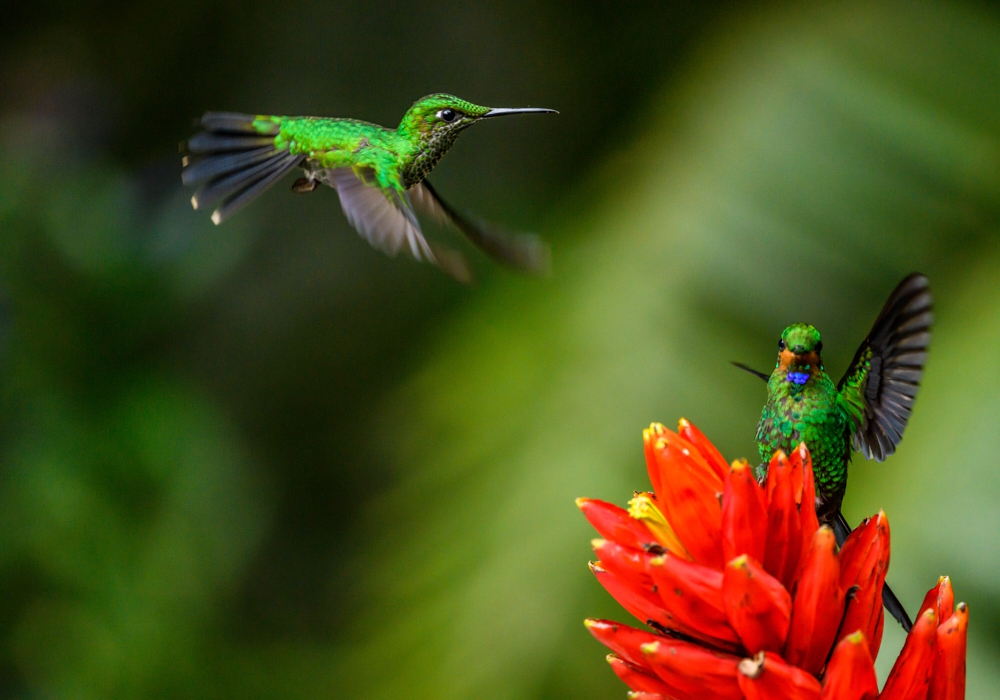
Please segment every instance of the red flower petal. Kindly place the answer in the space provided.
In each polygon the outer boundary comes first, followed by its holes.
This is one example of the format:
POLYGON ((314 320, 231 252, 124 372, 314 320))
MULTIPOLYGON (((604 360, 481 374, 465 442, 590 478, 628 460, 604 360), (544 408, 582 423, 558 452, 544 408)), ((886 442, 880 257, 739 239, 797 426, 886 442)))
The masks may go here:
POLYGON ((725 561, 730 561, 734 558, 745 554, 760 562, 764 559, 768 522, 765 492, 755 479, 752 469, 744 459, 734 462, 725 481, 722 508, 722 550, 725 561))
POLYGON ((682 629, 692 630, 694 636, 716 645, 736 647, 740 641, 728 622, 722 596, 723 573, 718 571, 668 554, 662 557, 650 558, 647 562, 647 570, 651 576, 668 616, 680 624, 682 629))
POLYGON ((795 499, 799 506, 800 519, 802 536, 802 550, 800 564, 812 546, 813 537, 819 526, 815 508, 816 507, 814 474, 810 454, 806 445, 802 441, 789 458, 793 468, 793 475, 802 472, 802 485, 800 490, 795 493, 795 499))
POLYGON ((863 567, 872 565, 868 560, 869 552, 876 542, 878 533, 876 518, 867 518, 850 534, 841 548, 840 554, 841 576, 841 585, 845 590, 856 583, 857 579, 867 577, 867 573, 863 575, 860 573, 863 567))
POLYGON ((863 634, 858 631, 842 639, 835 649, 825 672, 820 700, 876 700, 879 691, 872 657, 863 634))
POLYGON ((882 609, 882 590, 889 560, 889 532, 888 521, 884 512, 880 511, 877 516, 868 520, 857 530, 848 537, 841 552, 841 586, 846 590, 853 586, 857 586, 854 596, 848 603, 841 629, 840 639, 860 629, 869 641, 871 653, 877 656, 884 620, 882 609), (857 535, 854 543, 850 541, 857 535))
POLYGON ((737 657, 726 654, 712 652, 693 644, 679 640, 663 639, 642 645, 641 649, 648 663, 660 678, 669 685, 694 698, 712 698, 720 700, 742 700, 742 694, 736 679, 737 657))
POLYGON ((949 576, 940 576, 938 582, 938 584, 927 593, 918 613, 918 617, 925 610, 933 606, 940 621, 948 620, 954 612, 954 595, 949 576))
POLYGON ((667 616, 658 595, 650 590, 647 590, 630 578, 619 577, 603 568, 600 562, 590 564, 591 570, 608 593, 627 611, 642 622, 648 624, 652 622, 665 626, 676 627, 667 616))
POLYGON ((959 603, 954 612, 947 620, 938 626, 936 636, 936 646, 933 671, 927 700, 964 700, 966 683, 966 660, 968 609, 965 603, 959 603))
POLYGON ((577 498, 576 503, 587 519, 603 538, 616 542, 627 547, 642 549, 647 545, 657 544, 657 540, 645 525, 629 516, 627 511, 613 504, 595 499, 583 498, 577 498))
MULTIPOLYGON (((786 587, 790 589, 802 552, 802 542, 801 521, 795 494, 794 484, 802 481, 802 465, 801 460, 792 465, 780 449, 772 458, 768 468, 767 487, 769 518, 766 551, 763 563, 765 569, 781 581, 786 587)), ((799 491, 801 498, 801 485, 799 491)))
POLYGON ((629 700, 676 700, 671 696, 645 692, 629 692, 628 695, 629 700))
POLYGON ((840 585, 840 566, 836 551, 836 541, 833 531, 825 526, 815 532, 811 547, 800 569, 801 573, 794 592, 790 627, 784 655, 789 662, 817 676, 822 670, 839 628, 844 611, 844 592, 840 585))
POLYGON ((615 673, 631 690, 669 696, 676 693, 676 689, 671 688, 653 673, 623 659, 614 654, 607 655, 607 660, 615 673))
MULTIPOLYGON (((874 650, 874 653, 877 654, 880 647, 883 636, 884 629, 885 609, 884 605, 877 605, 878 617, 873 631, 872 632, 872 640, 869 646, 870 650, 874 650)), ((881 593, 878 597, 879 601, 881 598, 881 593)))
POLYGON ((620 578, 630 578, 643 587, 652 590, 653 586, 653 580, 647 572, 645 559, 650 556, 640 550, 629 548, 605 539, 596 539, 591 542, 594 551, 597 555, 603 568, 620 578))
POLYGON ((609 620, 595 620, 590 618, 583 621, 583 625, 589 630, 596 640, 627 661, 647 670, 651 670, 640 648, 644 644, 660 639, 659 635, 609 620))
POLYGON ((724 569, 722 593, 728 619, 746 648, 752 653, 764 650, 780 652, 785 643, 789 628, 791 612, 791 597, 778 580, 769 574, 755 561, 744 555, 729 562, 724 569))
POLYGON ((639 647, 657 640, 661 637, 650 632, 609 620, 597 620, 590 618, 583 621, 583 624, 596 640, 630 663, 645 669, 651 669, 639 647))
POLYGON ((879 700, 924 700, 929 688, 933 667, 937 634, 937 617, 934 609, 927 609, 917 620, 908 636, 900 653, 887 679, 879 700))
POLYGON ((723 489, 723 482, 693 445, 670 431, 666 431, 655 440, 653 454, 659 473, 660 488, 656 492, 661 509, 682 544, 698 563, 718 568, 722 568, 721 535, 721 506, 720 499, 723 489))
POLYGON ((761 652, 752 659, 743 659, 738 666, 739 673, 737 677, 738 683, 747 700, 818 700, 821 690, 820 683, 811 675, 787 663, 778 654, 761 652))
POLYGON ((656 450, 655 446, 658 441, 667 431, 662 424, 653 422, 649 428, 643 430, 644 451, 649 479, 655 493, 659 494, 662 493, 660 466, 656 457, 656 450))
POLYGON ((718 450, 701 431, 685 419, 681 418, 678 423, 678 434, 694 446, 724 482, 729 472, 729 464, 718 450))

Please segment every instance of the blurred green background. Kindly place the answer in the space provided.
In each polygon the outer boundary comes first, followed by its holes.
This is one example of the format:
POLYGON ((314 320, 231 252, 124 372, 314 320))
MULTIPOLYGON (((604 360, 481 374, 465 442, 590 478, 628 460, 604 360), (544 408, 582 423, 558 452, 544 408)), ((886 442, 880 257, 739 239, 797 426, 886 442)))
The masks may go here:
MULTIPOLYGON (((6 7, 0 38, 0 698, 624 698, 624 692, 580 621, 585 615, 628 618, 586 572, 591 531, 572 501, 581 494, 621 502, 646 485, 640 430, 654 420, 692 419, 731 457, 749 455, 765 387, 727 364, 731 359, 769 368, 781 328, 802 319, 823 330, 829 369, 839 377, 895 282, 916 268, 930 275, 937 302, 937 329, 923 389, 901 450, 881 466, 856 459, 845 508, 852 522, 885 507, 894 529, 890 581, 912 612, 942 572, 971 607, 969 698, 992 698, 1000 681, 1000 236, 1000 7, 946 2, 795 4, 514 0, 500 4, 188 0, 94 4, 51 0, 6 7), (455 204, 496 222, 540 232, 554 247, 554 272, 548 279, 520 279, 476 256, 480 284, 463 288, 428 266, 382 257, 348 229, 333 191, 293 197, 285 182, 221 228, 189 208, 176 147, 205 109, 348 116, 394 125, 413 99, 438 90, 494 106, 541 105, 562 110, 559 117, 498 121, 469 131, 435 173, 436 187, 455 204)), ((889 623, 878 669, 883 680, 903 636, 889 623)))

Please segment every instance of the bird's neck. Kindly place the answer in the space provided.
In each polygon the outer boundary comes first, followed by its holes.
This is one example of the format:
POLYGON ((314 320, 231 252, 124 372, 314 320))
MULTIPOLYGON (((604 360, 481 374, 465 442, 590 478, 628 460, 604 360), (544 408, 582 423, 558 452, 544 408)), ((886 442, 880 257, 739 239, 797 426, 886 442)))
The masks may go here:
POLYGON ((410 146, 410 153, 403 161, 401 171, 404 187, 408 189, 420 183, 432 170, 452 146, 462 129, 445 129, 423 132, 417 132, 401 133, 407 140, 410 146))
POLYGON ((797 401, 806 401, 835 394, 836 390, 834 384, 823 370, 817 367, 812 367, 809 371, 796 367, 778 367, 773 372, 768 382, 768 394, 771 402, 797 401))

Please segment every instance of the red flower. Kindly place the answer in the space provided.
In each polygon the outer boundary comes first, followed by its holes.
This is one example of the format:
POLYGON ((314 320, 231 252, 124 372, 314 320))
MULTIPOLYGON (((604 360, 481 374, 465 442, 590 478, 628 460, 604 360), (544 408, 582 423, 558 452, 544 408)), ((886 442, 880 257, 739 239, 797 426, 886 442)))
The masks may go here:
POLYGON ((655 423, 644 433, 645 453, 653 493, 637 493, 626 510, 600 500, 578 499, 578 505, 603 538, 592 541, 599 560, 590 567, 607 591, 651 631, 604 620, 586 620, 589 631, 614 652, 607 658, 615 673, 631 688, 633 700, 743 699, 864 700, 959 700, 964 699, 967 610, 965 603, 955 605, 950 580, 944 576, 926 596, 915 624, 880 694, 872 661, 878 654, 884 621, 881 595, 889 560, 889 527, 884 511, 863 522, 838 551, 832 530, 819 526, 815 510, 813 474, 809 452, 803 443, 790 457, 778 452, 770 462, 767 483, 759 486, 745 460, 728 465, 711 443, 691 424, 682 419, 676 434, 655 423))

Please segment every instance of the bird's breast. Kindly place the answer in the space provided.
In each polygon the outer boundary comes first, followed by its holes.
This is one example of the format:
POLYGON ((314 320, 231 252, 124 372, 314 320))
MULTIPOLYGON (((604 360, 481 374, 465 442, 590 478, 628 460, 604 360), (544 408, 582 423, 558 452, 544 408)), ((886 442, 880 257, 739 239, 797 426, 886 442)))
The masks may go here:
POLYGON ((443 157, 453 144, 457 136, 457 132, 442 132, 431 135, 413 157, 404 167, 402 172, 404 188, 408 189, 420 183, 431 171, 443 157))

